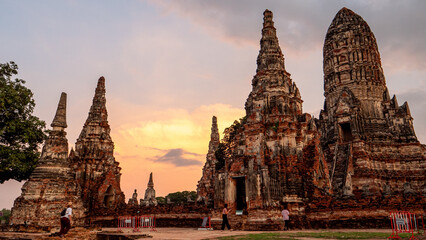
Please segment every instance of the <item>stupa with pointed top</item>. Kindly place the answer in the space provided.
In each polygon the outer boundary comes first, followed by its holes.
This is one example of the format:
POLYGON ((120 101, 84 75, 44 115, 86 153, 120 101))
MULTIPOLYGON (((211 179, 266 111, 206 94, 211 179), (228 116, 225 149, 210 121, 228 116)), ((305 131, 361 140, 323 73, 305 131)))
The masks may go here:
POLYGON ((66 93, 62 93, 54 119, 51 125, 53 129, 49 133, 49 135, 44 144, 40 158, 35 169, 28 180, 22 188, 22 195, 15 200, 12 210, 11 221, 12 224, 26 224, 38 226, 59 226, 59 213, 66 207, 68 202, 72 202, 74 225, 82 225, 84 221, 85 211, 80 195, 80 190, 70 167, 70 163, 68 157, 68 143, 65 130, 67 126, 66 119, 66 93))
POLYGON ((387 88, 378 47, 375 36, 366 22, 363 18, 349 9, 343 7, 336 15, 329 27, 325 39, 323 51, 324 91, 325 100, 323 109, 320 114, 321 143, 328 162, 334 194, 340 196, 402 197, 408 194, 417 195, 426 194, 426 151, 425 146, 419 143, 414 132, 413 122, 407 102, 399 106, 395 95, 391 99, 387 88))
POLYGON ((310 197, 330 192, 327 165, 320 149, 319 136, 314 119, 308 114, 302 112, 302 99, 298 89, 285 68, 284 57, 279 44, 274 25, 272 11, 266 10, 264 14, 256 73, 252 80, 252 89, 245 104, 246 116, 241 119, 225 130, 221 145, 215 150, 216 166, 214 179, 214 206, 219 208, 226 203, 232 208, 241 211, 247 208, 250 218, 250 210, 277 207, 284 201, 292 204, 294 215, 303 214, 305 201, 310 197))
POLYGON ((211 139, 210 139, 208 152, 206 158, 206 162, 204 166, 202 172, 203 170, 202 176, 198 183, 197 188, 197 193, 198 197, 197 201, 207 203, 213 201, 214 191, 214 186, 217 160, 216 159, 215 153, 218 148, 220 143, 220 139, 216 116, 212 117, 211 135, 211 139))
POLYGON ((145 193, 143 201, 142 198, 140 204, 140 205, 145 206, 157 206, 158 204, 156 197, 153 180, 153 173, 151 172, 145 193))
POLYGON ((121 176, 119 164, 115 159, 113 154, 114 144, 110 135, 110 128, 107 118, 108 116, 106 107, 105 88, 105 80, 102 76, 98 81, 93 100, 87 119, 79 136, 75 144, 75 148, 70 157, 75 173, 76 178, 82 189, 82 198, 87 208, 91 211, 96 208, 115 208, 121 205, 125 204, 125 198, 120 186, 120 180, 121 176))

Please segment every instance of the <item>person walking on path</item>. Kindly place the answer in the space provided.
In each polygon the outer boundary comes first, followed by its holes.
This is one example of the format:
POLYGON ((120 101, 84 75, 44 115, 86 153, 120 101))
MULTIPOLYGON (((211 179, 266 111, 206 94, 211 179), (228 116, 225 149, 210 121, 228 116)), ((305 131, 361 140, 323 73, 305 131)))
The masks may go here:
POLYGON ((65 211, 65 213, 62 217, 61 215, 61 228, 59 234, 60 237, 64 237, 65 234, 70 230, 71 226, 72 206, 72 202, 69 202, 65 211))
POLYGON ((287 209, 287 205, 285 205, 284 208, 281 213, 283 217, 284 223, 283 231, 284 230, 288 230, 289 228, 289 216, 290 214, 288 210, 287 209))
POLYGON ((224 207, 222 213, 222 220, 223 218, 221 230, 224 230, 225 228, 225 224, 227 228, 232 231, 232 230, 229 223, 228 218, 228 216, 227 218, 229 212, 230 212, 227 208, 227 204, 224 204, 224 207))

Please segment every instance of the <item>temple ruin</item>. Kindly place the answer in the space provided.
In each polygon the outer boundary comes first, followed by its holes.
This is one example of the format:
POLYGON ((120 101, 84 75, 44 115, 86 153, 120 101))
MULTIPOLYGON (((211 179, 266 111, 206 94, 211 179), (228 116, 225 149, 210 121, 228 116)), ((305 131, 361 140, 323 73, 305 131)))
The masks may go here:
POLYGON ((217 122, 217 118, 213 115, 212 120, 211 135, 209 145, 209 149, 206 158, 206 162, 203 168, 202 177, 198 183, 197 188, 198 202, 202 202, 211 206, 214 202, 215 190, 216 166, 217 162, 215 154, 218 148, 220 143, 220 139, 218 127, 217 122))
MULTIPOLYGON (((253 88, 245 104, 246 116, 225 131, 225 135, 222 141, 223 145, 216 150, 216 156, 222 159, 215 159, 219 164, 213 165, 210 150, 203 173, 216 173, 209 179, 214 179, 214 201, 215 207, 219 207, 226 203, 237 210, 278 207, 282 201, 292 202, 294 207, 302 211, 306 199, 316 195, 330 193, 330 186, 327 164, 320 147, 320 138, 314 118, 309 114, 302 112, 302 102, 299 90, 285 69, 284 58, 278 42, 271 11, 264 11, 264 20, 256 73, 252 81, 253 88)), ((199 185, 199 194, 209 196, 207 188, 199 185)), ((209 183, 204 175, 199 183, 209 183)), ((216 135, 215 130, 212 126, 212 136, 216 135)))
POLYGON ((129 199, 128 203, 129 207, 130 205, 134 206, 138 204, 138 198, 137 189, 135 189, 133 195, 132 193, 132 198, 129 199))
POLYGON ((119 164, 115 159, 113 155, 114 145, 110 135, 110 128, 107 118, 108 116, 106 107, 105 88, 105 80, 102 76, 98 81, 92 105, 90 109, 88 117, 78 138, 75 144, 75 150, 72 150, 69 157, 75 174, 75 177, 82 189, 82 197, 86 208, 90 211, 96 208, 116 208, 121 205, 125 205, 125 198, 120 186, 120 180, 121 176, 119 164))
POLYGON ((59 218, 59 214, 71 201, 73 206, 73 217, 74 221, 78 226, 83 223, 86 210, 83 206, 82 199, 78 196, 81 192, 79 185, 75 182, 74 177, 68 157, 68 143, 65 130, 67 126, 66 119, 66 93, 62 93, 60 99, 54 119, 51 125, 52 129, 49 133, 48 137, 44 144, 41 155, 36 167, 29 179, 23 186, 21 196, 15 200, 10 221, 13 224, 23 224, 45 226, 57 225, 59 218))
POLYGON ((75 145, 75 150, 71 149, 68 156, 68 141, 64 130, 67 126, 66 121, 66 94, 62 93, 55 117, 51 125, 53 129, 49 132, 49 136, 44 145, 40 159, 36 168, 27 182, 23 186, 21 196, 16 199, 12 209, 11 224, 29 224, 39 226, 54 226, 59 224, 59 213, 71 201, 73 205, 74 225, 81 225, 85 223, 87 216, 95 214, 97 209, 110 210, 125 206, 123 193, 120 187, 120 168, 113 155, 114 145, 110 136, 110 129, 107 119, 105 92, 105 80, 102 76, 98 82, 89 115, 84 125, 80 135, 75 145))
MULTIPOLYGON (((209 150, 198 188, 199 199, 214 199, 214 207, 219 208, 227 203, 241 215, 242 210, 248 210, 248 219, 253 222, 268 215, 269 222, 278 220, 280 204, 287 203, 292 213, 292 219, 302 226, 323 226, 336 221, 343 226, 361 226, 373 222, 377 225, 387 220, 388 211, 402 209, 424 213, 426 202, 426 147, 417 141, 408 104, 399 105, 394 95, 391 99, 387 88, 375 37, 368 25, 361 17, 345 7, 337 13, 328 30, 324 41, 324 108, 317 119, 302 111, 302 99, 298 89, 285 69, 284 58, 278 42, 271 11, 265 10, 256 73, 252 81, 252 89, 245 105, 247 115, 225 130, 221 142, 216 141, 212 149, 213 137, 209 144, 209 150)), ((240 223, 243 229, 257 229, 241 218, 232 220, 240 223)), ((212 135, 218 137, 217 130, 212 127, 212 135)), ((220 219, 220 212, 215 215, 220 219)), ((266 224, 259 221, 260 226, 266 224)))
POLYGON ((426 154, 425 147, 418 142, 414 131, 413 122, 407 101, 399 107, 395 94, 391 99, 387 88, 377 44, 375 37, 368 25, 361 17, 347 8, 343 8, 336 15, 329 28, 325 39, 323 52, 324 56, 323 66, 324 72, 324 108, 320 114, 321 143, 327 158, 334 193, 340 196, 344 195, 349 196, 357 192, 366 195, 397 195, 421 193, 426 194, 426 180, 425 176, 426 162, 426 154))
POLYGON ((59 225, 59 214, 68 202, 73 203, 75 225, 93 224, 114 226, 118 215, 156 214, 158 226, 199 226, 200 216, 211 214, 213 227, 221 221, 221 208, 226 202, 235 212, 229 216, 234 228, 249 230, 281 229, 282 220, 280 214, 284 203, 290 207, 292 225, 299 227, 380 227, 388 224, 388 211, 402 209, 424 214, 426 203, 426 146, 417 141, 408 104, 399 105, 395 96, 391 98, 386 84, 376 40, 367 23, 350 9, 343 8, 335 15, 325 37, 323 66, 324 74, 324 106, 317 119, 307 113, 303 113, 301 93, 285 68, 285 59, 280 47, 271 11, 266 10, 264 14, 256 72, 251 82, 252 87, 245 104, 246 115, 226 129, 220 141, 217 118, 213 115, 208 153, 197 188, 198 199, 195 204, 191 199, 181 205, 172 203, 167 198, 167 204, 157 204, 151 172, 144 197, 139 204, 136 189, 127 206, 120 185, 121 169, 114 157, 114 144, 111 138, 105 96, 105 80, 102 76, 98 81, 93 100, 87 119, 73 149, 68 153, 68 141, 66 137, 66 94, 62 93, 56 114, 36 168, 22 188, 22 195, 16 199, 12 210, 11 223, 44 226, 59 225))
POLYGON ((140 205, 143 206, 154 206, 158 205, 158 203, 156 199, 156 197, 153 180, 153 175, 151 171, 149 179, 147 186, 147 190, 146 188, 144 197, 143 201, 141 198, 140 205))

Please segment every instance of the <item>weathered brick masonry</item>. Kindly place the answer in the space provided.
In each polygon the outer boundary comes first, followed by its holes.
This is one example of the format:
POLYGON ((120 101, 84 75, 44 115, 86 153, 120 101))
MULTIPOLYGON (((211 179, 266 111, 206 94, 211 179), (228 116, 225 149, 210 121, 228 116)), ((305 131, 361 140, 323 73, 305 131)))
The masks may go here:
POLYGON ((22 224, 45 226, 59 226, 60 211, 67 206, 68 202, 72 202, 74 210, 74 223, 80 225, 84 222, 85 210, 82 200, 80 197, 81 190, 74 177, 68 157, 68 143, 65 130, 67 126, 66 119, 66 93, 62 93, 60 99, 55 117, 51 125, 52 129, 43 147, 41 156, 34 171, 27 182, 22 186, 22 195, 15 200, 10 221, 13 225, 22 224))
POLYGON ((110 129, 107 119, 105 92, 105 80, 102 76, 98 82, 89 115, 73 150, 73 148, 68 156, 68 143, 64 129, 67 127, 66 120, 66 93, 62 94, 49 136, 44 145, 38 165, 27 182, 23 186, 21 196, 16 199, 12 211, 11 224, 27 224, 35 226, 60 226, 59 218, 61 210, 66 206, 68 202, 72 202, 73 214, 73 226, 80 226, 85 224, 88 216, 95 215, 105 210, 115 211, 120 207, 125 207, 124 195, 120 187, 120 167, 113 155, 114 144, 110 136, 110 129))
MULTIPOLYGON (((324 44, 324 87, 325 103, 318 120, 303 112, 300 93, 284 66, 284 58, 277 39, 271 11, 265 10, 256 74, 252 81, 253 88, 246 102, 246 116, 226 130, 221 143, 225 146, 215 151, 225 156, 215 162, 224 162, 219 169, 213 169, 210 156, 214 156, 210 149, 198 188, 200 199, 208 196, 204 182, 215 185, 214 204, 218 210, 225 203, 238 210, 246 209, 246 216, 233 216, 236 226, 243 229, 278 229, 280 223, 279 204, 288 202, 294 227, 376 227, 388 225, 388 211, 402 209, 424 214, 426 203, 426 147, 419 143, 414 132, 410 111, 407 103, 399 106, 395 96, 391 99, 386 85, 376 40, 367 23, 350 9, 343 8, 336 15, 327 32, 324 44)), ((220 223, 220 211, 216 211, 216 220, 220 223)))
POLYGON ((15 200, 11 218, 12 224, 29 224, 35 226, 59 226, 59 213, 68 201, 73 203, 75 225, 96 224, 113 227, 118 216, 156 214, 158 226, 199 226, 202 217, 211 215, 215 228, 221 221, 221 208, 226 203, 241 215, 231 214, 230 221, 233 228, 252 230, 280 229, 282 223, 280 213, 283 202, 289 205, 292 227, 373 227, 388 226, 388 212, 399 209, 424 214, 426 205, 426 147, 416 139, 408 103, 399 106, 395 95, 391 99, 387 88, 375 37, 368 25, 361 17, 348 9, 343 8, 335 16, 326 34, 324 45, 324 108, 317 119, 302 111, 301 93, 285 68, 284 56, 279 45, 271 11, 265 10, 256 73, 252 80, 252 88, 245 105, 246 115, 226 130, 220 142, 216 116, 212 118, 211 138, 202 177, 197 185, 198 203, 182 205, 156 205, 154 185, 151 174, 144 200, 139 206, 136 194, 127 206, 120 185, 121 169, 113 154, 114 147, 107 118, 104 77, 99 78, 89 115, 73 150, 68 154, 68 142, 66 138, 66 95, 62 94, 49 136, 45 143, 37 167, 23 187, 21 196, 15 200))
POLYGON ((75 175, 75 177, 82 189, 82 197, 86 207, 90 213, 97 208, 105 207, 113 209, 125 204, 125 198, 120 186, 120 178, 121 176, 119 164, 115 159, 113 155, 114 145, 110 135, 110 128, 107 118, 108 116, 106 107, 105 88, 105 80, 102 76, 98 81, 89 115, 75 144, 75 150, 70 152, 70 158, 75 175))

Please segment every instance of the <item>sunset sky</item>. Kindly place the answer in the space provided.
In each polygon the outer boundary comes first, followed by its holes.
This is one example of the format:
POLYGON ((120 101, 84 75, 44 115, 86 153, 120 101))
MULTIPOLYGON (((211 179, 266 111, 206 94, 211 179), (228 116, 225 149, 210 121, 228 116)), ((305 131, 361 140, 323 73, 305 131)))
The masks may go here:
MULTIPOLYGON (((26 1, 0 0, 0 30, 0 63, 15 61, 19 67, 19 77, 27 81, 26 86, 33 91, 36 104, 35 115, 45 121, 49 128, 54 116, 61 92, 68 93, 67 120, 67 135, 70 148, 73 146, 87 117, 98 78, 103 75, 106 80, 106 97, 112 138, 115 143, 115 156, 122 168, 121 186, 127 201, 134 189, 138 190, 139 198, 143 197, 148 181, 149 173, 153 171, 154 185, 157 196, 164 196, 170 192, 196 190, 196 185, 201 176, 209 141, 212 115, 217 115, 220 133, 235 120, 245 116, 244 104, 251 89, 251 81, 255 71, 264 9, 272 10, 280 44, 285 57, 286 70, 291 74, 301 93, 304 111, 317 117, 323 103, 322 47, 327 29, 335 15, 342 7, 350 8, 366 20, 377 38, 388 89, 391 95, 396 94, 400 105, 408 101, 414 121, 417 138, 426 144, 426 1, 374 0, 347 1, 339 0, 318 1, 314 0, 274 1, 185 0, 119 1, 104 0, 92 1, 60 1, 54 0, 26 1)), ((23 182, 10 181, 0 185, 0 209, 12 207, 14 199, 20 195, 23 182)))

